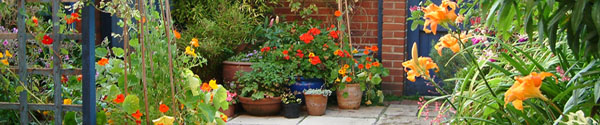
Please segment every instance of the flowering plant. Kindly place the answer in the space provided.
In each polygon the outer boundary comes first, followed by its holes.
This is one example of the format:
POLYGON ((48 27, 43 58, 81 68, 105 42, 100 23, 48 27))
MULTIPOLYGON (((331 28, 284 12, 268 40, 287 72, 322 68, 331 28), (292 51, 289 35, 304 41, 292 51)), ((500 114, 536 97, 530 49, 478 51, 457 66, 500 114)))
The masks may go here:
POLYGON ((284 104, 299 104, 303 101, 302 100, 301 98, 297 98, 296 95, 298 94, 291 92, 286 93, 282 94, 282 99, 281 99, 284 104))

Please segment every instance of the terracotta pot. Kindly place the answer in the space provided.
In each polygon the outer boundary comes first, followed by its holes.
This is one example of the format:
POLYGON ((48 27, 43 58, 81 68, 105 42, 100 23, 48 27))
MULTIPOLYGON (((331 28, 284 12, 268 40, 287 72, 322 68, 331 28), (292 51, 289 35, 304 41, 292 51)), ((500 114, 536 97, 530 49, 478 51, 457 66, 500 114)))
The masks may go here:
POLYGON ((244 72, 248 72, 252 71, 251 65, 253 64, 249 62, 237 62, 227 61, 223 61, 223 71, 222 76, 223 74, 223 81, 224 79, 225 83, 228 83, 232 81, 236 81, 237 79, 234 78, 237 72, 240 71, 244 72))
POLYGON ((362 92, 360 89, 360 85, 358 84, 346 84, 345 88, 336 91, 337 99, 338 103, 338 107, 341 109, 359 109, 361 104, 362 96, 363 93, 362 92), (349 95, 346 97, 344 97, 343 94, 346 93, 349 95))
POLYGON ((319 95, 310 95, 304 94, 305 99, 308 112, 309 115, 318 116, 325 114, 326 109, 327 105, 327 100, 328 98, 329 97, 318 94, 319 95))
POLYGON ((228 109, 226 110, 224 110, 221 108, 218 110, 223 113, 229 117, 233 117, 235 115, 235 111, 236 105, 234 104, 230 104, 228 109))
POLYGON ((279 113, 281 109, 281 97, 265 98, 257 100, 252 100, 251 98, 245 97, 239 97, 240 101, 242 105, 242 106, 246 112, 252 115, 265 116, 271 115, 275 115, 279 113))

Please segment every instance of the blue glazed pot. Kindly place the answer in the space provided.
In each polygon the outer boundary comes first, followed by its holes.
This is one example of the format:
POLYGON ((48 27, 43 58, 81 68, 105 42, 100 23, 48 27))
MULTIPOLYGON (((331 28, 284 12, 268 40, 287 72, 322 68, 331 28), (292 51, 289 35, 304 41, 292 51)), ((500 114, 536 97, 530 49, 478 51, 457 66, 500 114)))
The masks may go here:
MULTIPOLYGON (((305 79, 302 77, 298 77, 300 78, 296 80, 296 83, 290 86, 289 87, 292 92, 298 91, 297 92, 301 93, 305 90, 310 89, 320 89, 324 84, 324 80, 322 79, 313 78, 311 79, 305 79)), ((296 96, 297 98, 301 98, 303 103, 305 103, 303 94, 297 94, 296 96)))

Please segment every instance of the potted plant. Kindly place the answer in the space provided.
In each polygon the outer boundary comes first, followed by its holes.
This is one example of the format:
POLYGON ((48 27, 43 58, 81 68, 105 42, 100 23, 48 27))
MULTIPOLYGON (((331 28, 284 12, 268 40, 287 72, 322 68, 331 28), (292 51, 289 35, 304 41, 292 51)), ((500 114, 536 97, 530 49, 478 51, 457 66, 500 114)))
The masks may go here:
POLYGON ((229 89, 227 92, 227 96, 226 101, 229 102, 229 108, 227 110, 219 109, 219 111, 223 113, 229 117, 231 117, 235 115, 235 110, 238 98, 237 100, 237 93, 235 92, 231 92, 229 89))
POLYGON ((300 115, 300 108, 302 100, 299 98, 297 98, 295 93, 290 92, 282 95, 283 109, 283 113, 284 117, 289 118, 298 118, 300 115))
POLYGON ((324 89, 309 89, 304 91, 304 96, 306 100, 306 104, 308 111, 308 113, 309 115, 318 116, 325 114, 327 103, 328 96, 330 96, 332 92, 330 90, 324 89))
POLYGON ((236 81, 235 77, 237 72, 248 72, 252 70, 251 66, 253 62, 257 62, 258 59, 261 58, 257 50, 253 50, 253 51, 245 53, 241 53, 232 57, 225 61, 223 61, 223 74, 222 72, 224 83, 228 83, 232 81, 236 81))
POLYGON ((294 82, 290 76, 295 68, 292 66, 287 66, 280 63, 275 62, 267 60, 260 60, 262 61, 253 64, 252 67, 253 71, 243 74, 237 81, 242 87, 241 91, 241 95, 239 98, 243 108, 250 114, 263 116, 266 115, 274 115, 280 112, 281 106, 281 95, 289 88, 285 87, 294 82))

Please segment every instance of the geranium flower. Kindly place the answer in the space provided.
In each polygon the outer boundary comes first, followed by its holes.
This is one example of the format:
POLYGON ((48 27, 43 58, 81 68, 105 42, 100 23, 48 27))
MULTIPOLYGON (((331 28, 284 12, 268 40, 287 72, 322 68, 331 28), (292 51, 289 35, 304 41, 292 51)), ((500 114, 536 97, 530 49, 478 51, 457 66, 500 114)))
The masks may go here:
POLYGON ((203 83, 201 87, 201 91, 202 90, 206 92, 211 91, 212 88, 211 88, 209 84, 205 83, 203 83))
POLYGON ((308 32, 303 34, 298 38, 301 38, 299 39, 303 41, 307 44, 309 44, 314 38, 311 34, 310 36, 310 32, 308 32))
POLYGON ((342 16, 340 15, 342 14, 341 11, 337 10, 336 10, 334 14, 336 17, 342 16))
POLYGON ((232 93, 228 91, 227 92, 227 96, 226 101, 230 102, 234 99, 233 98, 237 96, 237 93, 233 92, 235 93, 232 93))
POLYGON ((185 52, 183 53, 190 55, 194 57, 198 56, 197 55, 195 52, 195 48, 194 50, 191 46, 187 46, 185 52))
POLYGON ((109 63, 109 59, 105 58, 103 58, 97 62, 98 65, 103 66, 104 66, 109 63))
POLYGON ((539 72, 541 73, 532 72, 532 73, 524 77, 520 77, 516 76, 515 78, 516 80, 512 86, 506 91, 504 100, 505 102, 505 107, 510 101, 516 109, 523 110, 523 108, 522 101, 523 101, 530 98, 539 98, 545 101, 549 100, 541 93, 540 88, 542 84, 542 81, 545 77, 554 76, 553 74, 546 72, 539 72))
POLYGON ((284 55, 288 55, 289 52, 287 50, 283 50, 283 52, 282 52, 284 55))
POLYGON ((132 116, 137 119, 139 120, 141 117, 142 115, 143 117, 143 114, 139 112, 141 111, 137 110, 136 113, 133 113, 132 116))
POLYGON ((176 30, 173 30, 173 33, 176 39, 180 39, 181 38, 181 34, 176 30))
POLYGON ((209 82, 209 86, 213 89, 218 89, 219 86, 216 84, 216 80, 210 80, 209 82))
POLYGON ((436 72, 440 71, 436 63, 434 63, 432 59, 428 57, 418 57, 418 54, 417 47, 416 43, 413 43, 412 52, 412 59, 404 62, 402 64, 403 68, 404 66, 404 71, 407 72, 407 79, 413 82, 417 81, 415 77, 423 76, 427 76, 423 78, 429 79, 429 70, 436 68, 435 72, 436 72), (409 68, 412 70, 407 70, 409 68))
POLYGON ((440 23, 455 21, 457 17, 455 13, 456 7, 457 7, 456 3, 449 0, 443 0, 441 5, 439 7, 435 4, 431 4, 427 7, 421 10, 425 13, 423 18, 425 19, 423 30, 427 33, 431 33, 432 31, 435 35, 437 30, 437 25, 440 23), (428 25, 431 29, 432 30, 428 29, 427 28, 428 25), (452 9, 447 9, 450 8, 452 9))
POLYGON ((164 104, 160 104, 159 109, 160 112, 164 113, 168 111, 169 109, 169 107, 168 106, 164 104))
POLYGON ((42 41, 43 44, 48 45, 52 44, 53 43, 53 39, 47 35, 44 35, 42 41))
POLYGON ((118 94, 114 100, 113 98, 113 102, 117 104, 124 102, 125 96, 123 94, 119 94, 119 96, 118 94))
POLYGON ((321 61, 319 57, 320 56, 314 56, 309 59, 309 60, 312 65, 315 65, 321 63, 321 61))
POLYGON ((152 121, 154 124, 155 125, 173 125, 173 124, 175 120, 175 118, 173 117, 167 116, 163 116, 157 119, 152 120, 152 121))
POLYGON ((284 55, 284 59, 289 60, 290 58, 290 56, 286 55, 285 57, 284 55))
POLYGON ((311 30, 310 28, 308 32, 312 34, 313 35, 317 35, 321 33, 321 31, 317 28, 311 28, 311 30))
POLYGON ((339 32, 341 31, 331 31, 330 33, 329 31, 329 36, 330 36, 335 39, 339 38, 339 32))
POLYGON ((197 38, 192 38, 190 42, 191 45, 195 47, 199 47, 199 45, 200 47, 199 42, 197 38))
MULTIPOLYGON (((443 48, 449 48, 455 53, 456 53, 460 51, 460 47, 458 39, 453 36, 451 35, 453 34, 447 34, 443 36, 439 39, 439 41, 434 47, 438 52, 438 53, 441 57, 443 48)), ((460 37, 463 41, 466 41, 469 36, 470 38, 470 35, 461 34, 460 37)))
POLYGON ((71 105, 72 104, 72 100, 70 99, 64 99, 63 102, 63 104, 67 105, 71 105))
POLYGON ((263 47, 262 49, 261 47, 261 52, 270 51, 271 48, 269 47, 263 47))
POLYGON ((34 26, 38 26, 38 18, 34 16, 30 19, 32 19, 32 22, 36 25, 34 26))

